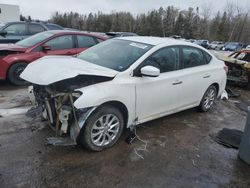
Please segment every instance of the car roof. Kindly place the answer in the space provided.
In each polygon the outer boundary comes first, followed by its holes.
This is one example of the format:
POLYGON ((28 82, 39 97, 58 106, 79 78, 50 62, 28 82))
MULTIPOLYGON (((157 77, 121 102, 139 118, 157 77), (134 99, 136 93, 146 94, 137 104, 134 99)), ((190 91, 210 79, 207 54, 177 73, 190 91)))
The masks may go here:
POLYGON ((192 43, 181 40, 179 40, 171 38, 156 37, 146 36, 134 36, 130 37, 122 37, 116 38, 122 40, 127 40, 142 43, 149 44, 154 46, 162 44, 173 45, 183 45, 196 46, 197 48, 197 45, 193 45, 192 43))
POLYGON ((53 34, 83 34, 85 35, 92 36, 102 39, 107 39, 107 38, 101 35, 91 33, 79 31, 69 30, 50 30, 46 31, 43 32, 45 32, 53 34))

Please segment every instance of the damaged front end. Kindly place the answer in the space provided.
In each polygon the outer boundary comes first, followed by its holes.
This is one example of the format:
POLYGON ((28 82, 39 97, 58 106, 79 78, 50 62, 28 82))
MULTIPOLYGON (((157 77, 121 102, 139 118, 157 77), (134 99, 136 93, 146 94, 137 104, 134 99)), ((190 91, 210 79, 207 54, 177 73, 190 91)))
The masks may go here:
POLYGON ((250 89, 250 53, 245 51, 235 52, 227 57, 228 56, 220 56, 218 57, 219 59, 224 61, 228 68, 227 80, 230 82, 235 83, 242 86, 246 86, 249 91, 250 89))
POLYGON ((78 109, 74 106, 74 102, 83 94, 76 89, 84 87, 102 82, 111 80, 112 78, 100 76, 79 75, 79 76, 54 83, 46 86, 38 85, 33 85, 33 91, 35 98, 36 104, 43 108, 43 118, 47 119, 51 128, 55 131, 55 138, 48 138, 48 143, 55 145, 69 145, 76 144, 79 135, 81 130, 90 114, 94 111, 96 107, 91 107, 83 109, 78 109), (66 138, 71 137, 65 144, 65 139, 57 138, 62 137, 66 138))
MULTIPOLYGON (((84 94, 77 90, 84 87, 112 80, 118 72, 114 70, 85 61, 74 57, 66 56, 46 56, 29 64, 21 74, 20 77, 25 80, 33 84, 33 88, 36 104, 42 107, 44 116, 49 121, 50 125, 55 131, 55 136, 70 136, 72 140, 76 143, 79 133, 88 117, 95 108, 95 106, 91 106, 87 108, 82 109, 75 107, 74 102, 84 94)), ((57 143, 56 139, 53 143, 57 143)))

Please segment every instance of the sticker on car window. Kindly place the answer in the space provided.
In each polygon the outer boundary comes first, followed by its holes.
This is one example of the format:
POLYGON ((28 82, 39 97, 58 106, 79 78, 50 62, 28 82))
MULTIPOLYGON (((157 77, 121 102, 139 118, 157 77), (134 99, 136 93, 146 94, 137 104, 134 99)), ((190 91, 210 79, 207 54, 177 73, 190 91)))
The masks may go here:
POLYGON ((143 49, 145 49, 149 46, 143 44, 135 43, 131 43, 128 45, 132 45, 131 46, 143 49))

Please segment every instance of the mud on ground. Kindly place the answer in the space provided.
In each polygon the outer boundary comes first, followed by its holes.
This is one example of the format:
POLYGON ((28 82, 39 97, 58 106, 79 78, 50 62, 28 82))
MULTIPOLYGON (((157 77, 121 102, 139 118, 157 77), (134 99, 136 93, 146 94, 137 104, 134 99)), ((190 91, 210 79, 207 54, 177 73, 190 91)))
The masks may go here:
POLYGON ((250 166, 239 160, 237 156, 238 150, 226 148, 214 142, 209 135, 225 127, 243 130, 247 113, 243 110, 250 102, 250 92, 240 90, 241 97, 224 101, 217 101, 213 109, 207 113, 199 113, 195 108, 143 124, 137 129, 137 133, 141 139, 147 142, 146 149, 144 142, 138 140, 129 146, 125 141, 126 135, 124 134, 117 144, 113 148, 100 152, 91 152, 78 146, 63 147, 45 146, 45 139, 55 134, 49 129, 46 122, 30 119, 23 114, 23 110, 30 107, 27 88, 10 86, 5 83, 0 83, 0 109, 5 109, 9 114, 0 118, 0 187, 21 187, 25 188, 32 187, 108 187, 145 187, 184 187, 213 187, 250 187, 250 166))

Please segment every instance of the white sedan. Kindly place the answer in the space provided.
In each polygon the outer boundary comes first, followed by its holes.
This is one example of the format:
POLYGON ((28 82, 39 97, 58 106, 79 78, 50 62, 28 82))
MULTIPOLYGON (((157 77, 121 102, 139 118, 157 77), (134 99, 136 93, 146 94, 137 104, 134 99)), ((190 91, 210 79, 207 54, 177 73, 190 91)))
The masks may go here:
POLYGON ((227 68, 223 62, 219 60, 207 50, 197 45, 183 41, 165 38, 151 37, 124 37, 105 41, 83 52, 76 57, 52 56, 48 56, 40 59, 28 65, 20 77, 32 83, 33 83, 35 97, 38 105, 42 106, 51 125, 55 128, 57 135, 68 135, 75 141, 94 151, 99 151, 110 147, 116 143, 125 128, 133 129, 136 125, 190 108, 197 107, 204 112, 210 110, 216 98, 220 96, 225 89, 227 68))

